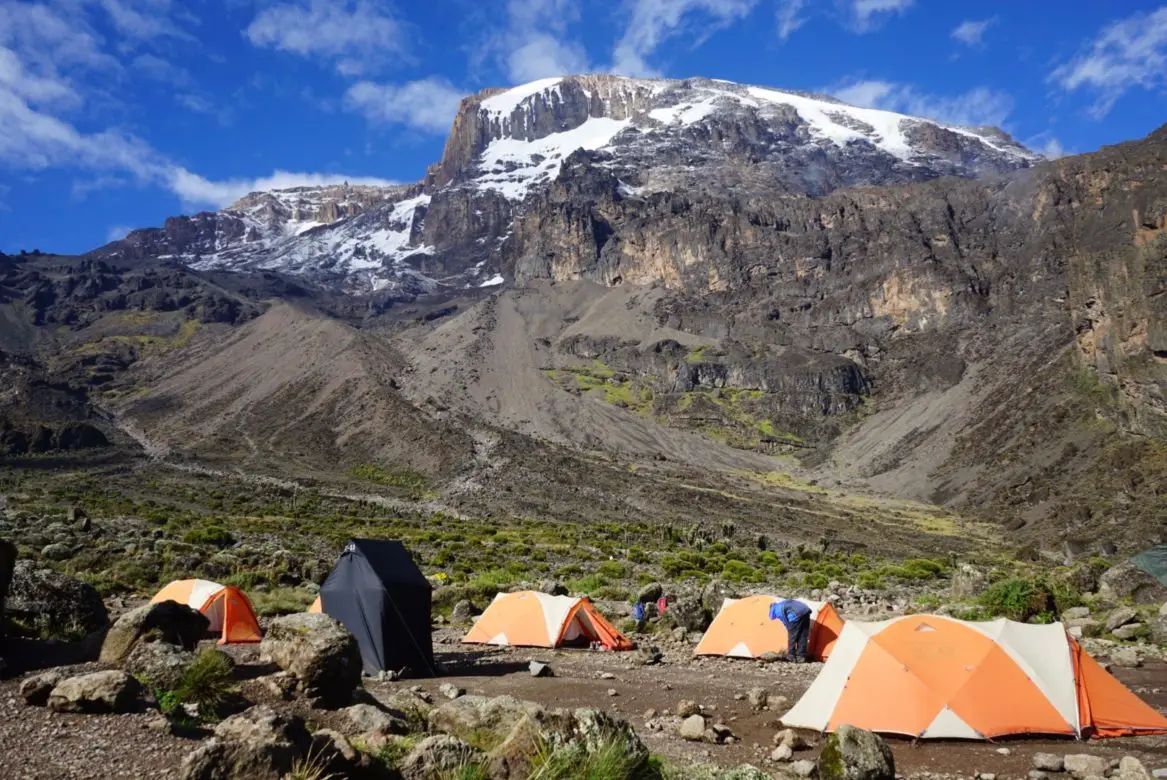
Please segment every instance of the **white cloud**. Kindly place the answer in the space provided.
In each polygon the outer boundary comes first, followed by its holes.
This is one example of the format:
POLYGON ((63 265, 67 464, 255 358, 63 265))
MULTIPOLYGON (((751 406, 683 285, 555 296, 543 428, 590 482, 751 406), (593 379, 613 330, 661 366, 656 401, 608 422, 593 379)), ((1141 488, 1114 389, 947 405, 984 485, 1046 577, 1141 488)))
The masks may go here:
POLYGON ((98 0, 98 4, 105 11, 114 27, 123 34, 129 37, 143 39, 167 37, 194 39, 189 33, 182 29, 170 17, 172 6, 170 0, 98 0))
POLYGON ((368 81, 361 81, 351 86, 345 94, 345 107, 360 113, 373 122, 404 125, 421 130, 442 133, 447 132, 464 93, 443 78, 432 77, 403 84, 381 84, 368 81))
POLYGON ((778 0, 777 21, 777 30, 780 41, 785 41, 806 22, 802 15, 808 0, 778 0))
POLYGON ((883 16, 905 12, 914 4, 914 0, 850 0, 850 9, 857 32, 865 32, 877 26, 883 16))
POLYGON ((80 102, 80 97, 70 84, 55 78, 38 76, 28 72, 15 52, 4 47, 0 47, 0 89, 5 89, 35 105, 58 104, 76 104, 80 102))
POLYGON ((1155 90, 1167 88, 1167 5, 1151 13, 1138 13, 1106 26, 1084 52, 1053 71, 1049 78, 1067 91, 1085 89, 1098 95, 1089 112, 1098 119, 1106 116, 1120 97, 1133 87, 1155 90))
POLYGON ((185 69, 153 54, 145 53, 135 57, 130 65, 131 71, 162 83, 177 86, 188 86, 193 82, 189 72, 185 69))
POLYGON ((848 103, 898 112, 909 115, 933 119, 949 124, 968 126, 1002 126, 1006 121, 1014 108, 1014 99, 1006 93, 983 87, 979 87, 955 96, 944 96, 925 93, 910 85, 877 80, 866 80, 843 84, 822 90, 848 103))
POLYGON ((111 242, 120 240, 126 237, 134 228, 124 225, 113 225, 107 230, 106 239, 107 242, 111 242))
POLYGON ((488 58, 496 59, 510 83, 524 83, 542 78, 588 72, 593 68, 583 44, 569 33, 570 28, 581 20, 577 0, 508 0, 502 25, 486 31, 477 50, 472 53, 472 66, 488 58))
POLYGON ((995 16, 984 20, 965 20, 952 31, 951 37, 968 47, 976 48, 982 45, 984 36, 988 29, 998 20, 995 16))
POLYGON ((660 72, 646 61, 664 41, 689 29, 699 29, 702 38, 747 16, 757 4, 757 0, 625 0, 630 22, 614 48, 612 70, 617 73, 646 77, 659 76, 660 72))
POLYGON ((206 205, 222 208, 253 192, 297 187, 337 185, 346 181, 354 185, 391 186, 399 182, 371 177, 356 177, 336 174, 303 173, 278 170, 269 176, 257 178, 236 178, 220 181, 212 181, 180 167, 176 167, 169 171, 169 186, 187 205, 206 205))
POLYGON ((522 83, 552 76, 568 75, 586 72, 589 68, 588 58, 583 46, 576 42, 559 38, 549 33, 536 32, 523 36, 520 45, 507 55, 507 70, 510 80, 514 83, 522 83))
POLYGON ((403 26, 392 14, 386 3, 375 0, 294 0, 266 7, 257 14, 245 31, 246 36, 256 46, 269 47, 308 57, 320 56, 334 58, 338 69, 343 75, 356 75, 376 70, 388 62, 406 58, 408 46, 403 26))

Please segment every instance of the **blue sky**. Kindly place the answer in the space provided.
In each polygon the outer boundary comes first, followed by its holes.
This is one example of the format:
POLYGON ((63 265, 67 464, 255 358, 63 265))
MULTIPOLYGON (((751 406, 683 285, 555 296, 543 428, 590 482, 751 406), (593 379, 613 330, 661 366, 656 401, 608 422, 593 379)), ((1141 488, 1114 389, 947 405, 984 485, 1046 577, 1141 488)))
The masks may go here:
POLYGON ((1167 6, 1152 1, 1030 0, 1020 3, 923 0, 52 0, 36 3, 0 0, 0 250, 83 252, 137 227, 160 225, 167 216, 225 206, 251 189, 335 180, 416 181, 438 157, 459 98, 479 89, 583 71, 671 77, 702 76, 834 94, 844 100, 966 124, 994 124, 1047 155, 1081 152, 1144 135, 1167 120, 1167 6))

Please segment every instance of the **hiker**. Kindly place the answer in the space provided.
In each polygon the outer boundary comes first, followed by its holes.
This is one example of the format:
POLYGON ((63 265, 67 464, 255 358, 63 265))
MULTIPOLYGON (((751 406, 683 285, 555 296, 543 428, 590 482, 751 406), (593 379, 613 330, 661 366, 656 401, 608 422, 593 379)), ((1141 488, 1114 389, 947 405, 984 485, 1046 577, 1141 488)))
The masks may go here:
POLYGON ((788 599, 771 605, 770 618, 781 620, 787 632, 788 638, 788 647, 787 651, 788 659, 795 663, 803 663, 807 661, 811 618, 811 609, 801 601, 793 599, 788 599))

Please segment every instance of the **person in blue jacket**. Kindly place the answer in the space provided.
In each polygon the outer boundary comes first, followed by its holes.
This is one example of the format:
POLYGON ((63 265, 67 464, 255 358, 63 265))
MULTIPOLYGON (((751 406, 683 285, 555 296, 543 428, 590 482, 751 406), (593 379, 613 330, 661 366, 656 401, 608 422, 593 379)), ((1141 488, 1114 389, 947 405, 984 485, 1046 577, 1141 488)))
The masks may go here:
POLYGON ((786 629, 788 636, 788 659, 795 663, 802 663, 807 661, 811 611, 809 607, 799 600, 789 599, 771 605, 770 618, 781 620, 786 629))

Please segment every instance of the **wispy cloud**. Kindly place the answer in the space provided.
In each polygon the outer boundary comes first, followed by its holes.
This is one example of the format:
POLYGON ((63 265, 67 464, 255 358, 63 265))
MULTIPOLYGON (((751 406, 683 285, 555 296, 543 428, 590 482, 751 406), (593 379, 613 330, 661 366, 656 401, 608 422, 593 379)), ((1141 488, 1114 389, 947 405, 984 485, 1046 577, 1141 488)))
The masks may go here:
POLYGON ((951 37, 966 46, 972 48, 977 48, 983 45, 983 41, 986 31, 997 22, 996 16, 982 20, 965 20, 952 31, 951 37))
POLYGON ((109 242, 117 241, 126 237, 133 229, 132 227, 120 224, 111 226, 107 231, 106 236, 106 241, 109 242))
POLYGON ((402 84, 382 84, 363 80, 351 86, 345 94, 345 104, 348 109, 361 113, 372 122, 402 125, 429 132, 444 133, 448 131, 459 104, 465 93, 455 87, 447 80, 435 77, 402 84))
POLYGON ((1024 140, 1024 145, 1028 148, 1033 150, 1050 160, 1055 160, 1073 153, 1065 147, 1061 141, 1048 131, 1024 140))
POLYGON ((909 115, 933 119, 949 124, 967 126, 1002 126, 1012 112, 1015 104, 1013 98, 1006 93, 981 86, 958 95, 945 96, 923 92, 911 85, 878 80, 861 80, 838 85, 822 90, 845 102, 860 106, 884 109, 909 115))
POLYGON ((888 16, 905 12, 914 5, 915 0, 848 0, 854 25, 857 32, 866 32, 875 28, 888 16))
POLYGON ((571 32, 571 28, 582 20, 576 0, 507 0, 501 26, 489 26, 472 55, 472 65, 491 59, 496 61, 510 83, 522 83, 546 77, 586 72, 593 69, 584 46, 571 32))
POLYGON ((1105 117, 1121 97, 1132 88, 1139 87, 1150 90, 1167 89, 1167 5, 1151 13, 1138 13, 1106 26, 1078 56, 1056 68, 1050 75, 1049 80, 1069 92, 1084 90, 1095 93, 1096 98, 1089 112, 1096 118, 1105 117))
POLYGON ((386 64, 408 58, 408 42, 404 26, 394 15, 387 3, 376 0, 294 0, 269 6, 260 11, 246 29, 245 34, 253 45, 272 48, 308 57, 324 57, 332 59, 340 72, 346 75, 357 75, 377 70, 386 64))
POLYGON ((209 180, 180 167, 171 170, 170 188, 187 204, 225 207, 253 192, 307 186, 317 186, 336 185, 345 182, 356 185, 391 186, 398 182, 372 177, 356 177, 337 174, 304 173, 279 170, 268 176, 256 178, 235 178, 218 181, 209 180))
POLYGON ((776 19, 778 36, 781 41, 785 41, 805 23, 803 12, 807 4, 807 0, 778 0, 777 5, 776 19))
POLYGON ((625 0, 625 10, 628 15, 628 23, 613 52, 612 70, 617 73, 636 76, 659 76, 661 71, 648 63, 647 58, 652 55, 665 40, 688 31, 698 31, 703 38, 746 17, 757 4, 757 0, 625 0))

